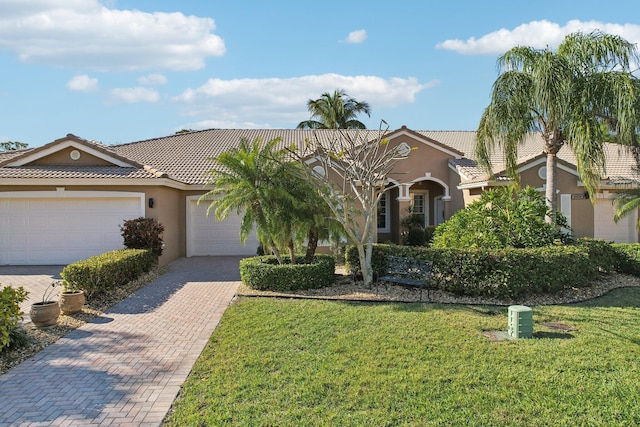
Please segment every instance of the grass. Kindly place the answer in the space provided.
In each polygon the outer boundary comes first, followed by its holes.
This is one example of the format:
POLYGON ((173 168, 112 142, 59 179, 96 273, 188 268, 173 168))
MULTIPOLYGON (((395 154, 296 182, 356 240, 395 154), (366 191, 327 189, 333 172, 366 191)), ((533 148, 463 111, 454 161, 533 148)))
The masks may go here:
POLYGON ((640 288, 615 290, 606 296, 580 305, 534 307, 534 339, 491 343, 481 332, 487 330, 507 330, 506 308, 417 304, 378 304, 254 298, 241 299, 228 309, 184 386, 166 421, 166 425, 309 426, 414 426, 443 425, 490 426, 494 425, 561 426, 640 425, 640 288), (571 332, 551 331, 540 324, 544 322, 561 322, 579 329, 571 332))

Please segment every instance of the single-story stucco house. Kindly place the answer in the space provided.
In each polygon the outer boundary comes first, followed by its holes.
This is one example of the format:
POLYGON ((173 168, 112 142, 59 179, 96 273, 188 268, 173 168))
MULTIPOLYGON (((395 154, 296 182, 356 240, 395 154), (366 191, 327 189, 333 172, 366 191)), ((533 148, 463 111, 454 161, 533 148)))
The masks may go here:
MULTIPOLYGON (((160 260, 163 265, 179 257, 211 255, 255 255, 258 242, 251 236, 245 246, 239 242, 239 217, 231 217, 221 223, 206 215, 207 204, 198 204, 198 198, 208 190, 206 172, 212 168, 211 158, 238 145, 241 139, 268 141, 279 137, 283 146, 303 144, 306 138, 330 139, 333 131, 278 129, 243 130, 213 129, 178 134, 120 145, 106 146, 71 134, 40 147, 0 153, 0 264, 30 265, 41 264, 64 264, 121 247, 120 226, 123 220, 143 216, 157 219, 164 227, 165 251, 160 260)), ((490 179, 474 160, 475 131, 416 131, 403 127, 387 134, 390 144, 407 144, 414 149, 408 157, 397 164, 397 170, 389 176, 389 187, 378 208, 378 241, 400 241, 400 222, 411 206, 414 213, 424 214, 425 225, 438 225, 489 188, 507 183, 499 154, 494 159, 495 178, 490 179)), ((594 237, 619 242, 638 242, 637 213, 617 223, 613 221, 613 191, 625 186, 636 186, 640 181, 633 157, 619 146, 611 144, 607 146, 607 176, 603 177, 595 205, 588 198, 577 174, 574 158, 567 146, 559 153, 558 204, 578 237, 594 237)), ((540 137, 532 136, 520 150, 521 183, 544 190, 545 158, 540 137)), ((379 132, 371 130, 371 140, 379 132)))

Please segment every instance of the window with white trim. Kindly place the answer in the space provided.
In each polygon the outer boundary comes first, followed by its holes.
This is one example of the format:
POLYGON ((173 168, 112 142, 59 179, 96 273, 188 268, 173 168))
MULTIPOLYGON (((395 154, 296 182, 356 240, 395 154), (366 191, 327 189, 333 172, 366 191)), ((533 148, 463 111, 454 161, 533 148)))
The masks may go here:
POLYGON ((377 224, 378 232, 390 232, 390 223, 389 200, 389 193, 385 192, 378 203, 377 208, 377 224))

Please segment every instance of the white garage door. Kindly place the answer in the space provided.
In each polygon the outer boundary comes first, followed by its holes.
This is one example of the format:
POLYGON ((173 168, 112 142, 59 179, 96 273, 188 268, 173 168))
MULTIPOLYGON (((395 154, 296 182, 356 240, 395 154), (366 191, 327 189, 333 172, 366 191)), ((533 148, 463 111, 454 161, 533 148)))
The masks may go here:
POLYGON ((127 197, 110 197, 98 196, 92 192, 93 197, 39 197, 7 198, 6 194, 0 198, 0 264, 21 265, 43 265, 66 264, 123 247, 123 241, 119 231, 123 220, 144 216, 143 196, 127 197))
POLYGON ((613 220, 615 208, 611 200, 599 200, 594 207, 594 236, 595 238, 618 243, 636 243, 638 240, 638 232, 636 227, 638 216, 636 211, 621 219, 617 224, 613 220))
POLYGON ((208 203, 197 204, 197 199, 190 198, 188 202, 187 243, 187 256, 231 255, 254 256, 259 244, 254 232, 248 237, 245 244, 241 244, 239 234, 241 217, 231 213, 228 218, 223 221, 217 221, 213 212, 207 217, 206 212, 208 203))

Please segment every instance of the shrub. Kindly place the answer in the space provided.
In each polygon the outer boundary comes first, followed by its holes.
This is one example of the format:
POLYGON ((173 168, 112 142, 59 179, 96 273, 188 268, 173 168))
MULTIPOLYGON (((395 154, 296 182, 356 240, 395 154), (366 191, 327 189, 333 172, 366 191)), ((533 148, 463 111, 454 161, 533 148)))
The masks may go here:
POLYGON ((421 227, 411 227, 408 231, 404 239, 404 244, 410 246, 425 246, 426 242, 426 237, 425 230, 421 227))
POLYGON ((516 190, 511 187, 493 189, 483 193, 480 199, 472 203, 464 209, 457 212, 447 221, 436 228, 434 236, 432 246, 442 248, 505 248, 509 247, 522 248, 538 247, 553 244, 556 239, 568 240, 571 236, 560 230, 569 229, 565 218, 560 212, 556 214, 556 227, 544 222, 547 209, 544 198, 538 191, 530 187, 524 189, 516 190))
POLYGON ((590 238, 579 238, 575 243, 579 246, 583 246, 588 252, 590 261, 594 267, 603 272, 608 272, 619 271, 621 266, 626 263, 626 259, 620 259, 625 258, 625 254, 620 251, 616 250, 614 246, 609 242, 603 240, 590 238))
POLYGON ((242 259, 240 263, 240 270, 242 282, 253 289, 279 291, 313 289, 332 285, 335 279, 335 260, 331 255, 316 254, 313 263, 304 263, 304 257, 299 257, 296 264, 292 265, 288 263, 279 264, 274 256, 261 256, 242 259))
MULTIPOLYGON (((390 255, 414 257, 433 261, 433 273, 429 286, 461 295, 488 296, 500 298, 515 298, 532 293, 554 292, 569 287, 578 287, 587 286, 599 273, 598 263, 593 263, 587 245, 564 246, 549 246, 538 248, 507 248, 498 250, 478 249, 445 249, 408 247, 388 245, 375 245, 372 258, 372 264, 375 275, 379 275, 385 268, 386 256, 390 255)), ((346 256, 347 267, 352 274, 359 273, 359 263, 356 247, 348 247, 346 256)))
POLYGON ((425 227, 425 244, 427 245, 431 245, 435 233, 436 227, 434 226, 429 226, 425 227))
POLYGON ((0 350, 11 345, 20 334, 18 333, 20 319, 23 319, 23 313, 20 308, 20 303, 26 300, 28 294, 26 290, 22 287, 15 289, 9 286, 5 286, 0 292, 0 350))
POLYGON ((120 229, 122 237, 124 238, 124 246, 129 249, 151 249, 156 258, 162 255, 164 246, 162 238, 162 233, 164 232, 164 228, 156 219, 139 217, 141 218, 125 220, 120 229))
POLYGON ((121 249, 99 255, 67 265, 61 273, 61 277, 72 287, 84 290, 88 297, 94 294, 103 293, 136 279, 143 273, 150 270, 156 260, 154 253, 148 249, 121 249))
POLYGON ((640 276, 640 244, 610 244, 615 253, 615 258, 612 264, 615 265, 616 270, 622 273, 640 276))

